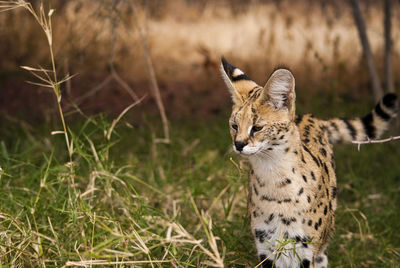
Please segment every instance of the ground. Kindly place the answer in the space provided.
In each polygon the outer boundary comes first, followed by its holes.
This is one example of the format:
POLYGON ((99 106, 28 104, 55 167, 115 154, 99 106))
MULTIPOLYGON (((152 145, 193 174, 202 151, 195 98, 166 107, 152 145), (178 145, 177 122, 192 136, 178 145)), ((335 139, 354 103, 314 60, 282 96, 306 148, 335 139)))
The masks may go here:
MULTIPOLYGON (((229 109, 215 117, 195 120, 189 118, 171 121, 172 144, 156 144, 151 141, 160 131, 158 118, 148 118, 138 125, 126 119, 119 122, 109 142, 104 136, 104 130, 109 129, 112 119, 97 115, 86 121, 69 122, 75 147, 73 158, 74 185, 69 168, 64 164, 68 162, 63 136, 50 134, 57 126, 42 125, 31 127, 26 123, 7 121, 7 128, 1 129, 0 226, 0 241, 1 263, 5 265, 14 264, 51 266, 105 263, 116 265, 153 262, 153 266, 163 266, 158 261, 171 262, 178 266, 198 267, 221 263, 227 266, 250 267, 258 264, 246 212, 247 163, 232 152, 228 128, 229 109)), ((368 267, 373 265, 381 267, 396 267, 400 265, 400 213, 398 207, 400 200, 400 167, 398 163, 399 142, 362 146, 359 152, 354 145, 338 145, 335 150, 337 163, 338 201, 336 231, 329 249, 330 266, 335 267, 368 267)), ((298 101, 298 111, 311 112, 318 116, 362 114, 372 107, 368 101, 358 103, 346 98, 323 96, 319 99, 298 101)))

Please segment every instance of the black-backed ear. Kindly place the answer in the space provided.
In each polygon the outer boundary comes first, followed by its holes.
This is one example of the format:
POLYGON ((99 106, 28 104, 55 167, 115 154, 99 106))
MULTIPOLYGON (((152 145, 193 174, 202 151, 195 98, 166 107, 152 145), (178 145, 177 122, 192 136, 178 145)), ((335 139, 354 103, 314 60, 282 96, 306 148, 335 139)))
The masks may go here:
POLYGON ((244 102, 245 99, 248 98, 248 95, 251 90, 258 86, 255 82, 250 79, 244 72, 227 62, 223 56, 221 59, 221 73, 225 83, 229 89, 231 93, 232 99, 235 104, 244 102))
POLYGON ((270 105, 276 109, 287 109, 294 117, 295 109, 295 80, 292 74, 289 70, 285 69, 278 69, 273 73, 267 82, 264 88, 263 92, 263 96, 264 100, 270 105))

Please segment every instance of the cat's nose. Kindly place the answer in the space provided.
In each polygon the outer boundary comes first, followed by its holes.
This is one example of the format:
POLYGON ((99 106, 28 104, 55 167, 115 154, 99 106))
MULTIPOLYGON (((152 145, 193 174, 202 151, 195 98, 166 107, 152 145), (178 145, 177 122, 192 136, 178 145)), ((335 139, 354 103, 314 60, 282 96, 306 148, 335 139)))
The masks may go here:
POLYGON ((235 141, 234 143, 236 150, 238 150, 240 152, 242 151, 244 147, 248 144, 247 142, 239 141, 235 141))

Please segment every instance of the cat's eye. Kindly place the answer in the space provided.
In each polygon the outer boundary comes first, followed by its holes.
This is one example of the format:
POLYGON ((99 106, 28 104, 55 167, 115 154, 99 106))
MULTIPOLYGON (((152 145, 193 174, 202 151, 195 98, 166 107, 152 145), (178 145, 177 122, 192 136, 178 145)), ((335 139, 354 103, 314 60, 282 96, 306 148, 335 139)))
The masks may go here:
POLYGON ((254 133, 259 131, 262 130, 263 127, 261 126, 253 126, 251 130, 251 135, 255 134, 254 133))
POLYGON ((238 125, 234 124, 231 125, 232 129, 234 129, 236 132, 238 129, 238 125))

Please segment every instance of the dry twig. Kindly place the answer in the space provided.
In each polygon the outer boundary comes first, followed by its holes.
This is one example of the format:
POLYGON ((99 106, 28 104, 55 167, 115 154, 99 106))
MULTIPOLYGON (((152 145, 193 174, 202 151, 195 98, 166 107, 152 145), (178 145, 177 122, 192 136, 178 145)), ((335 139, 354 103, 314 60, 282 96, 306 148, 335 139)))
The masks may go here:
POLYGON ((352 144, 354 144, 358 145, 358 150, 360 150, 360 146, 366 144, 373 144, 389 142, 395 140, 400 140, 400 136, 392 136, 390 137, 385 139, 375 140, 371 140, 369 139, 365 141, 352 141, 352 144))
POLYGON ((374 98, 376 102, 380 100, 383 95, 383 92, 380 81, 375 62, 373 56, 372 51, 366 30, 365 22, 361 12, 359 0, 350 0, 350 3, 353 13, 354 20, 357 27, 358 32, 360 41, 363 48, 363 52, 367 65, 372 84, 372 91, 374 98))
POLYGON ((113 5, 113 9, 111 14, 109 18, 111 25, 112 38, 111 51, 110 57, 108 61, 109 70, 110 74, 100 83, 89 91, 83 95, 79 97, 74 100, 75 104, 79 105, 82 101, 94 95, 95 94, 107 85, 113 80, 119 84, 131 97, 136 103, 139 99, 139 98, 132 88, 131 88, 127 82, 123 80, 116 70, 114 62, 115 62, 116 48, 118 37, 117 29, 118 25, 117 19, 119 19, 119 14, 115 14, 118 12, 117 7, 120 1, 116 1, 113 5))
POLYGON ((161 143, 170 143, 169 132, 169 125, 164 106, 162 101, 160 92, 156 78, 153 66, 149 52, 147 44, 147 38, 143 31, 143 29, 139 22, 138 15, 133 0, 130 2, 133 13, 133 16, 138 29, 139 34, 146 62, 146 66, 150 77, 151 89, 153 94, 156 101, 157 106, 159 110, 162 121, 164 132, 164 139, 157 139, 154 141, 161 143))

